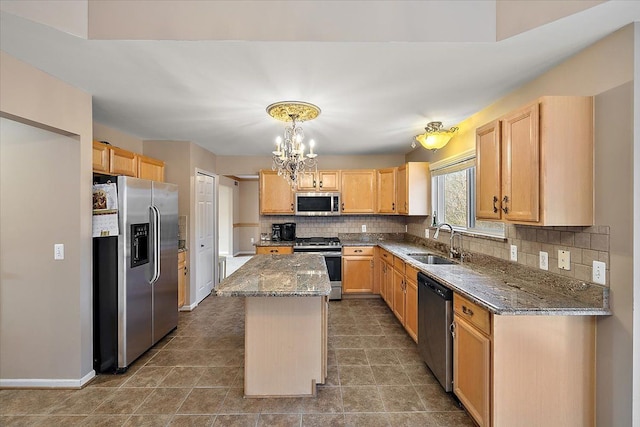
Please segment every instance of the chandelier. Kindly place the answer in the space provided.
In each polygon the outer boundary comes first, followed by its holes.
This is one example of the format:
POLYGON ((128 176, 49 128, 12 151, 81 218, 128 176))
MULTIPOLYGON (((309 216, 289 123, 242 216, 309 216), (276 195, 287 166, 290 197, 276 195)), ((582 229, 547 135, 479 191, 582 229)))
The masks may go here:
POLYGON ((299 174, 308 171, 317 171, 317 156, 314 152, 315 140, 309 140, 309 153, 305 154, 304 133, 299 123, 315 119, 320 113, 320 108, 310 103, 295 101, 282 101, 270 105, 265 109, 269 115, 278 120, 286 122, 292 122, 290 126, 285 127, 284 138, 277 136, 276 141, 276 149, 272 152, 273 156, 272 170, 277 171, 279 175, 284 177, 292 188, 296 188, 299 174))
POLYGON ((412 143, 412 148, 416 147, 415 141, 418 141, 424 148, 435 151, 445 146, 458 130, 458 127, 452 127, 448 130, 442 128, 442 122, 436 121, 428 123, 425 129, 425 133, 415 136, 415 140, 412 143))

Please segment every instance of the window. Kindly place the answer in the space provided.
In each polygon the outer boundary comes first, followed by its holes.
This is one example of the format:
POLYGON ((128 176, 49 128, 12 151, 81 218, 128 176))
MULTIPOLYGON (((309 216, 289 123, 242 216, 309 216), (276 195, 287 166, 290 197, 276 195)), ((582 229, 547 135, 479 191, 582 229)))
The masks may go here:
POLYGON ((476 220, 475 216, 475 154, 472 158, 467 155, 461 158, 453 159, 445 163, 433 164, 431 168, 432 178, 432 204, 438 223, 446 222, 458 230, 481 234, 486 234, 504 237, 504 224, 499 222, 476 220))

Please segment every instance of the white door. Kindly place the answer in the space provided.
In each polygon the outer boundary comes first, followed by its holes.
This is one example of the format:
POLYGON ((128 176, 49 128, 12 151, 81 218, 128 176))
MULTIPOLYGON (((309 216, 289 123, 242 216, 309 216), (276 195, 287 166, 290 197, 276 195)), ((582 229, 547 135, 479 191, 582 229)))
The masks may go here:
POLYGON ((201 174, 197 174, 196 179, 196 203, 197 207, 196 214, 197 258, 196 281, 196 303, 198 303, 212 292, 214 280, 214 181, 213 177, 201 174))

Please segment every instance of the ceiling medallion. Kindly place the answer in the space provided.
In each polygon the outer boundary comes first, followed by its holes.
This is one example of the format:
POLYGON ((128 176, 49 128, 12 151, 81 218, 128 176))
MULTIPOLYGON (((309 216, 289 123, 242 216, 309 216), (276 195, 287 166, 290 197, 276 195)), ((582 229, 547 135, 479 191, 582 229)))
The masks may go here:
POLYGON ((424 134, 416 135, 415 140, 412 144, 412 148, 416 147, 415 141, 417 141, 425 148, 435 151, 445 146, 458 130, 458 127, 452 127, 447 130, 442 128, 442 122, 436 121, 427 124, 424 134))
POLYGON ((315 140, 309 140, 310 151, 305 155, 304 132, 298 122, 313 120, 320 114, 320 108, 310 103, 295 101, 282 101, 270 105, 265 109, 269 115, 278 120, 286 122, 292 122, 290 126, 285 127, 284 138, 277 136, 276 141, 276 150, 272 152, 273 156, 272 170, 277 171, 279 176, 283 176, 294 190, 297 186, 299 174, 308 171, 317 171, 317 156, 314 152, 315 140))

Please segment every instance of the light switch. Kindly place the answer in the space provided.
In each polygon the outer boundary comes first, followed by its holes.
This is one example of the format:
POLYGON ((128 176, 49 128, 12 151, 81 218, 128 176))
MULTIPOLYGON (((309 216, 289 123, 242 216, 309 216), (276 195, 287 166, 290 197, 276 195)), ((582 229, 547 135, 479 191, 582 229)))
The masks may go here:
POLYGON ((424 232, 425 238, 429 238, 430 236, 430 232, 428 228, 425 228, 424 232))
POLYGON ((562 250, 558 250, 558 268, 561 269, 566 270, 570 270, 570 252, 568 251, 562 250))
POLYGON ((548 253, 540 250, 539 255, 539 268, 543 270, 547 270, 549 269, 548 260, 548 253))
POLYGON ((515 245, 510 245, 510 260, 513 261, 517 261, 517 246, 515 245))
POLYGON ((367 227, 366 224, 363 224, 361 227, 361 229, 363 233, 367 231, 367 227))
POLYGON ((54 244, 54 260, 64 260, 64 244, 54 244))
POLYGON ((605 285, 606 283, 606 263, 598 261, 593 261, 592 270, 592 279, 594 283, 605 285))

